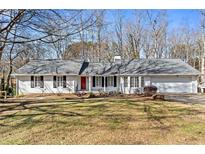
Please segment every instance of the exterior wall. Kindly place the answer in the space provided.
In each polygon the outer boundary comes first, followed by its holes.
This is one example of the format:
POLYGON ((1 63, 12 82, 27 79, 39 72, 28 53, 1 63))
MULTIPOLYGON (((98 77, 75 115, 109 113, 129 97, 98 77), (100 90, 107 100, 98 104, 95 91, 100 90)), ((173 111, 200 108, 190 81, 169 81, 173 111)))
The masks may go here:
MULTIPOLYGON (((198 84, 197 80, 197 76, 145 76, 144 79, 144 85, 146 86, 153 85, 157 87, 158 88, 158 92, 165 93, 197 93, 197 84, 198 84)), ((139 87, 130 87, 130 82, 129 84, 130 79, 128 76, 128 87, 124 87, 124 81, 123 77, 120 77, 120 91, 126 94, 131 94, 136 92, 141 93, 143 92, 143 88, 140 84, 139 87)), ((141 80, 140 77, 139 80, 141 80)), ((140 81, 139 83, 141 83, 140 81)))
POLYGON ((118 91, 119 79, 119 77, 117 77, 117 87, 110 86, 104 87, 99 86, 101 87, 95 86, 94 88, 92 85, 93 81, 92 83, 92 77, 91 80, 91 91, 94 92, 105 92, 118 91))
MULTIPOLYGON (((146 86, 150 85, 154 85, 158 88, 158 92, 167 93, 197 93, 197 77, 195 76, 185 76, 181 77, 177 76, 156 76, 146 77, 145 75, 144 80, 144 85, 146 86)), ((29 76, 18 76, 16 82, 17 82, 17 86, 16 86, 18 94, 40 93, 73 93, 77 90, 81 90, 81 77, 79 76, 68 76, 66 77, 67 87, 65 88, 61 87, 55 88, 53 88, 53 76, 51 75, 49 76, 44 76, 44 88, 38 88, 40 87, 32 88, 31 87, 31 80, 30 82, 31 77, 29 76)), ((128 87, 124 87, 124 78, 123 76, 119 76, 118 78, 117 76, 117 87, 92 87, 92 78, 90 77, 86 77, 86 91, 95 92, 103 91, 107 92, 114 91, 119 91, 126 94, 134 93, 137 91, 141 92, 143 91, 143 87, 139 83, 139 87, 130 87, 130 76, 128 76, 128 87)), ((139 80, 141 80, 140 77, 139 80)))
POLYGON ((197 93, 198 91, 198 87, 197 76, 193 76, 192 79, 192 93, 197 93))
POLYGON ((147 86, 151 85, 151 77, 144 77, 144 82, 145 86, 147 86))
POLYGON ((66 77, 67 81, 66 80, 67 87, 65 88, 61 87, 55 88, 53 88, 53 76, 44 76, 44 88, 37 87, 33 88, 31 88, 31 77, 29 76, 18 76, 17 79, 17 90, 18 94, 22 94, 37 93, 71 93, 75 92, 76 88, 80 82, 80 78, 76 76, 68 76, 66 77))
POLYGON ((197 93, 197 77, 187 76, 162 76, 160 77, 151 77, 150 80, 150 84, 156 86, 158 88, 158 92, 165 93, 197 93))
MULTIPOLYGON (((119 82, 120 87, 120 91, 123 93, 128 94, 139 93, 143 93, 143 86, 141 86, 141 78, 139 75, 139 87, 131 87, 130 80, 130 76, 126 76, 128 77, 128 86, 126 87, 124 87, 124 77, 123 76, 119 77, 120 79, 120 84, 119 82)), ((145 84, 149 85, 150 81, 150 78, 148 77, 144 77, 144 84, 145 84)))

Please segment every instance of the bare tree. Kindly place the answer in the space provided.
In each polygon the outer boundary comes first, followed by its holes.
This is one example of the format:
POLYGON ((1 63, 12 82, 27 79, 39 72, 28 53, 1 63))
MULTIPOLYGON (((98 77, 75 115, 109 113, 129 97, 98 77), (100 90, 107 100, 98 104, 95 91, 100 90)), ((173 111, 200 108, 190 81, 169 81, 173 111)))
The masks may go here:
POLYGON ((147 10, 147 17, 148 21, 151 31, 150 30, 150 35, 152 39, 152 45, 151 50, 152 56, 154 56, 156 58, 162 58, 164 53, 166 49, 166 48, 167 24, 166 11, 155 11, 155 12, 147 10))
POLYGON ((123 18, 123 14, 122 10, 118 10, 117 13, 116 19, 115 22, 115 31, 116 35, 117 45, 118 54, 123 58, 124 58, 123 47, 123 36, 124 38, 123 31, 124 25, 123 21, 124 23, 123 18))
POLYGON ((105 11, 103 10, 101 11, 97 11, 96 14, 96 25, 97 41, 97 57, 98 61, 101 61, 102 55, 101 50, 103 42, 102 38, 102 34, 104 26, 105 26, 104 19, 104 15, 105 11))
POLYGON ((204 76, 205 72, 205 10, 201 10, 200 12, 201 16, 201 33, 202 47, 201 63, 201 70, 200 70, 203 75, 201 77, 201 82, 204 86, 205 82, 205 74, 204 76))
POLYGON ((79 20, 79 16, 84 11, 80 10, 4 10, 0 15, 0 23, 1 28, 0 29, 1 33, 0 42, 0 59, 2 58, 3 50, 7 44, 12 43, 20 44, 33 42, 40 41, 48 44, 53 43, 64 40, 66 38, 77 34, 84 29, 86 29, 95 23, 89 22, 93 14, 87 15, 83 20, 83 27, 81 27, 82 21, 79 20), (14 35, 16 35, 16 39, 14 43, 12 39, 14 35), (17 30, 16 34, 14 34, 14 26, 17 30))
POLYGON ((21 21, 25 13, 25 10, 16 10, 18 11, 12 10, 1 10, 0 13, 0 61, 1 61, 3 53, 3 51, 6 46, 7 42, 9 39, 9 34, 13 32, 12 31, 13 27, 21 21))
POLYGON ((61 58, 62 53, 67 47, 71 37, 88 28, 95 23, 94 19, 90 22, 91 17, 93 16, 93 12, 91 11, 85 16, 80 20, 83 10, 0 10, 0 62, 4 61, 8 61, 7 76, 6 83, 7 83, 6 87, 7 91, 9 87, 10 76, 14 68, 20 66, 31 58, 35 58, 44 57, 46 53, 51 52, 48 54, 52 55, 55 50, 57 58, 61 58))
POLYGON ((142 49, 146 59, 150 58, 151 57, 152 57, 151 47, 152 47, 150 34, 149 31, 150 30, 144 29, 142 39, 141 37, 142 41, 142 49))
POLYGON ((129 57, 130 59, 135 58, 140 58, 140 52, 142 49, 142 42, 144 27, 144 23, 145 11, 141 10, 135 10, 134 13, 135 18, 134 22, 129 22, 126 28, 127 41, 127 45, 129 57))

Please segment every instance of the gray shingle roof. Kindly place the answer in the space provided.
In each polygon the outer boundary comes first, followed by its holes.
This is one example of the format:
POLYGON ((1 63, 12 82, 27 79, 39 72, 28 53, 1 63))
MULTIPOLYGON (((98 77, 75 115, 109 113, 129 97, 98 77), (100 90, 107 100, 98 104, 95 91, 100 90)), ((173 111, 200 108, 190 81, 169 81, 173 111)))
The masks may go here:
POLYGON ((106 64, 100 63, 84 62, 75 60, 37 60, 31 61, 22 67, 17 70, 16 70, 15 74, 62 74, 83 75, 112 75, 119 74, 124 75, 131 74, 148 75, 159 74, 163 74, 190 75, 198 75, 201 73, 200 72, 192 67, 181 60, 177 59, 140 59, 138 60, 134 59, 136 60, 131 60, 123 63, 121 64, 106 64))
POLYGON ((186 75, 190 74, 196 75, 200 74, 200 72, 181 60, 179 59, 142 59, 136 60, 136 59, 124 63, 124 64, 117 66, 119 67, 113 67, 115 68, 111 70, 104 74, 115 74, 117 71, 118 68, 119 72, 119 73, 124 75, 129 74, 139 74, 143 75, 156 74, 169 74, 186 75))
POLYGON ((16 70, 15 73, 16 74, 78 74, 82 64, 80 61, 66 60, 33 60, 29 62, 22 67, 16 70))

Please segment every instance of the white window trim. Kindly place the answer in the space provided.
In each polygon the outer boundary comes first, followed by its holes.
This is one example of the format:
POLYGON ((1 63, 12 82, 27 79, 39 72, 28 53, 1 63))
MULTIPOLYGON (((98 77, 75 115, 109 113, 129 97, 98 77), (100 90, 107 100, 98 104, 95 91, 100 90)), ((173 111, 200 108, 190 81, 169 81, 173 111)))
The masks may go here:
POLYGON ((56 76, 56 87, 63 87, 63 76, 56 76))
POLYGON ((102 76, 95 76, 95 87, 102 87, 102 76))
POLYGON ((108 76, 107 79, 107 87, 114 87, 114 76, 108 76))
POLYGON ((34 76, 34 88, 40 88, 41 86, 41 76, 34 76))
POLYGON ((131 76, 130 83, 131 87, 136 88, 145 86, 144 85, 144 77, 138 76, 131 76), (133 80, 134 83, 132 83, 133 80))
POLYGON ((124 76, 124 87, 128 87, 128 77, 126 76, 124 76))

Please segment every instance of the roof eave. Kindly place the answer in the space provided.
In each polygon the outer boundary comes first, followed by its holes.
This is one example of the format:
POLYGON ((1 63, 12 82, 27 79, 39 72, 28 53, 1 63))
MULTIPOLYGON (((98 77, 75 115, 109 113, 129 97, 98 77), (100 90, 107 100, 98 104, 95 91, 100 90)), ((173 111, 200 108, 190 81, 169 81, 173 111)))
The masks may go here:
POLYGON ((40 76, 45 75, 43 76, 58 75, 63 75, 78 76, 90 76, 88 75, 93 76, 131 76, 135 75, 142 76, 193 76, 204 75, 200 73, 198 74, 80 74, 82 75, 76 74, 65 74, 67 73, 59 74, 55 73, 49 74, 32 74, 34 73, 30 74, 21 74, 15 73, 10 75, 15 76, 28 76, 35 75, 40 76))

